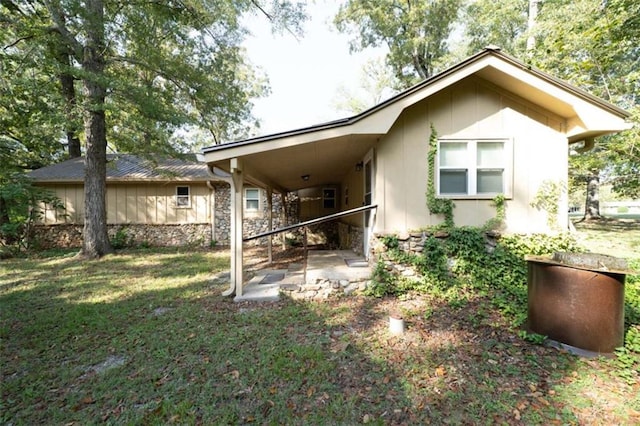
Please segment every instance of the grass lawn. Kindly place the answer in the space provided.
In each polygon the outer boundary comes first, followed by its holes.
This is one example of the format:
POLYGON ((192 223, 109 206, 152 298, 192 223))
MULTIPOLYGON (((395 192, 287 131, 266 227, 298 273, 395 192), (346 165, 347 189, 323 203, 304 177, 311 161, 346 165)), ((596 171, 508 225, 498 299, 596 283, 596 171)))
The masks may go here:
MULTIPOLYGON (((221 296, 229 260, 227 251, 195 251, 191 249, 126 250, 96 261, 83 261, 63 252, 0 261, 1 424, 60 424, 398 424, 452 423, 459 424, 640 424, 640 387, 635 354, 628 369, 622 368, 619 360, 585 359, 525 341, 487 301, 489 296, 466 295, 464 303, 447 303, 424 294, 395 300, 355 296, 321 302, 296 302, 289 300, 266 304, 237 304, 221 296), (388 313, 401 310, 407 322, 407 333, 399 337, 388 334, 388 313)), ((638 290, 639 282, 629 284, 638 290)))

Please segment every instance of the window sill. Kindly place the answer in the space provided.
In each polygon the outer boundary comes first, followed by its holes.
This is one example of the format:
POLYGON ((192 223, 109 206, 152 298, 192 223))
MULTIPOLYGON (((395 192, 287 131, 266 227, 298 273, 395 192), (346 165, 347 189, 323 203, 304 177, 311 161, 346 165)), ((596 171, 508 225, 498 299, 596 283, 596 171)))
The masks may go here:
POLYGON ((513 195, 497 194, 490 194, 486 195, 482 195, 437 195, 436 198, 440 199, 463 200, 492 200, 499 195, 503 195, 505 200, 513 200, 513 195))

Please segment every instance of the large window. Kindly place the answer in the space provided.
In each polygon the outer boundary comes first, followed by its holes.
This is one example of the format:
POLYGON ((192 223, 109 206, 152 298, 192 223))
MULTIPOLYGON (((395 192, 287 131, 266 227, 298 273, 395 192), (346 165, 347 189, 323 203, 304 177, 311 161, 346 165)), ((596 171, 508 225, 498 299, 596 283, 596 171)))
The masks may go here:
POLYGON ((491 140, 440 140, 438 146, 438 195, 463 198, 467 197, 490 198, 500 193, 510 197, 511 187, 511 145, 509 140, 503 139, 493 139, 491 140))
POLYGON ((260 190, 257 188, 245 188, 245 203, 244 207, 246 212, 252 212, 254 213, 259 211, 260 207, 260 190))
POLYGON ((190 186, 176 186, 176 207, 181 208, 189 208, 191 203, 190 194, 190 186))

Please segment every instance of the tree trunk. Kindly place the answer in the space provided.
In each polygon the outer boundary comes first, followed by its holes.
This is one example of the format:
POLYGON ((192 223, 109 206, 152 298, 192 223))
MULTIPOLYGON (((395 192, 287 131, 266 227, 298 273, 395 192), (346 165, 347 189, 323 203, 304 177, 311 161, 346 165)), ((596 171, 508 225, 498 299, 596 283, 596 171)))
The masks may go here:
POLYGON ((588 178, 586 196, 585 213, 584 220, 597 220, 601 218, 599 207, 599 176, 596 174, 594 174, 588 178))
POLYGON ((108 238, 106 223, 106 128, 104 107, 106 92, 100 81, 105 69, 104 52, 104 9, 102 0, 87 0, 86 6, 90 20, 87 24, 87 37, 82 66, 87 75, 84 80, 84 85, 87 101, 85 108, 84 120, 86 137, 86 156, 84 189, 85 197, 84 237, 81 254, 86 257, 95 258, 113 251, 108 238))
POLYGON ((68 153, 70 158, 77 158, 81 156, 81 147, 80 140, 78 136, 80 130, 74 118, 74 110, 76 106, 75 78, 70 73, 64 70, 71 68, 71 61, 69 48, 64 43, 61 37, 58 37, 54 48, 56 60, 62 70, 58 76, 60 83, 60 92, 65 101, 65 113, 66 117, 65 130, 67 139, 68 153))
POLYGON ((73 110, 76 105, 76 100, 74 82, 74 78, 70 75, 65 73, 65 74, 60 75, 61 90, 66 102, 66 110, 67 122, 65 126, 68 146, 68 153, 70 158, 77 158, 81 156, 81 147, 80 140, 78 137, 78 130, 73 119, 73 110))

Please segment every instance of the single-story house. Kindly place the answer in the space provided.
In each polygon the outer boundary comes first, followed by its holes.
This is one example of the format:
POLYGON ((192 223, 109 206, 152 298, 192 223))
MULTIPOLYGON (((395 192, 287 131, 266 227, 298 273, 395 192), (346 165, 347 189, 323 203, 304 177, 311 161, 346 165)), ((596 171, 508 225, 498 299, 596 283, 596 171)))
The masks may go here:
MULTIPOLYGON (((488 48, 458 64, 355 116, 305 128, 208 147, 203 150, 204 160, 210 168, 220 168, 231 175, 231 223, 232 271, 230 287, 224 294, 242 296, 242 262, 243 232, 237 224, 243 223, 242 188, 249 185, 285 194, 295 191, 306 194, 316 202, 308 205, 306 218, 371 206, 371 210, 339 218, 339 240, 368 255, 372 235, 382 233, 406 233, 441 223, 444 217, 428 212, 426 192, 428 174, 434 175, 436 196, 455 200, 454 220, 457 225, 482 225, 497 214, 491 200, 502 193, 506 200, 506 232, 524 233, 549 231, 548 213, 531 206, 537 194, 549 181, 565 186, 568 178, 568 144, 584 142, 586 147, 597 137, 629 128, 626 111, 503 53, 497 48, 488 48), (427 167, 431 127, 437 132, 437 154, 434 170, 427 167)), ((566 193, 559 196, 557 224, 563 229, 568 226, 566 193)))
MULTIPOLYGON (((213 173, 193 155, 182 158, 157 158, 149 159, 129 154, 108 154, 106 200, 108 233, 112 238, 119 230, 133 244, 147 244, 160 246, 189 244, 207 246, 214 244, 229 245, 230 189, 229 176, 218 170, 213 173)), ((43 204, 39 206, 40 215, 36 229, 38 240, 42 247, 81 247, 85 200, 84 191, 84 158, 76 158, 31 171, 29 175, 37 185, 50 189, 60 200, 65 209, 59 209, 43 204)), ((275 227, 285 223, 282 198, 272 194, 271 204, 266 198, 268 192, 256 187, 246 186, 243 190, 243 199, 245 222, 244 233, 248 235, 267 230, 270 214, 275 227)))

